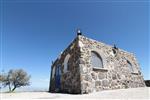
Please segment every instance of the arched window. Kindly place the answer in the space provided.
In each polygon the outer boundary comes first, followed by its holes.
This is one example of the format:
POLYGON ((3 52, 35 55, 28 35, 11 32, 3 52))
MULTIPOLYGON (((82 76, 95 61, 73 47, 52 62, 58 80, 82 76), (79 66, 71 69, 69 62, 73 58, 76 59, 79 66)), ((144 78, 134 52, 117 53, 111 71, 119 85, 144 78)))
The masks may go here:
POLYGON ((55 72, 55 65, 52 70, 52 78, 54 78, 55 72))
POLYGON ((69 54, 65 57, 64 62, 64 72, 65 74, 68 70, 68 61, 70 57, 70 54, 69 54))
POLYGON ((132 73, 133 72, 134 72, 132 64, 131 65, 130 61, 127 60, 127 65, 132 73))
POLYGON ((91 61, 92 67, 97 68, 103 68, 103 64, 102 59, 100 55, 97 55, 99 54, 93 51, 91 53, 91 61))

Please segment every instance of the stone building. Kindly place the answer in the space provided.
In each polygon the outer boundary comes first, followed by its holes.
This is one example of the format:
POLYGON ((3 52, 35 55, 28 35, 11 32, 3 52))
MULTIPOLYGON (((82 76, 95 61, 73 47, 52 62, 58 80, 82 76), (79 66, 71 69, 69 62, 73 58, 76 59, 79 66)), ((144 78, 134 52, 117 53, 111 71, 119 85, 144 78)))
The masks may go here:
POLYGON ((139 64, 136 59, 135 55, 132 53, 130 53, 118 48, 115 46, 111 46, 86 37, 82 35, 79 31, 77 36, 73 41, 61 54, 52 65, 51 68, 51 74, 49 92, 53 92, 74 93, 81 94, 104 90, 114 89, 131 88, 141 87, 145 87, 145 85, 143 77, 141 73, 139 64))

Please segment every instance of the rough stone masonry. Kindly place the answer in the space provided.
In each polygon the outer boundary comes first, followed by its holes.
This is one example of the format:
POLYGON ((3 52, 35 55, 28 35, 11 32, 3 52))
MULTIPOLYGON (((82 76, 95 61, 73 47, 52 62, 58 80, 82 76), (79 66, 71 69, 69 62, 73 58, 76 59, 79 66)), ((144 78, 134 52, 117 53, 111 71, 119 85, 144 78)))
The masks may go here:
POLYGON ((49 91, 52 92, 73 93, 81 94, 90 93, 96 91, 106 90, 113 89, 132 88, 141 87, 145 87, 145 85, 143 77, 141 73, 139 64, 136 59, 135 55, 132 53, 130 53, 118 48, 115 46, 111 46, 86 37, 80 34, 73 40, 73 41, 60 55, 52 65, 51 68, 51 74, 49 91))

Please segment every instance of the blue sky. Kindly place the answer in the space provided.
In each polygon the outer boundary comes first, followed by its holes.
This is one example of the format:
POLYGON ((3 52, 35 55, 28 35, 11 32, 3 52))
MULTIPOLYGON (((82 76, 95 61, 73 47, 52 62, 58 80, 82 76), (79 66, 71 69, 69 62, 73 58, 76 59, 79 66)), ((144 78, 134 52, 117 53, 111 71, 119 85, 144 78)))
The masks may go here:
POLYGON ((1 61, 1 70, 7 71, 10 69, 22 68, 28 72, 31 76, 31 87, 48 88, 49 82, 51 61, 56 59, 60 53, 60 52, 64 50, 76 36, 76 29, 80 28, 85 36, 92 38, 110 45, 116 44, 118 47, 123 49, 127 51, 135 53, 136 56, 141 66, 141 69, 145 79, 150 79, 149 70, 149 55, 150 57, 149 48, 149 36, 150 32, 149 27, 149 9, 148 7, 150 2, 143 0, 128 0, 115 1, 113 0, 91 0, 77 0, 79 1, 71 0, 8 0, 1 0, 1 11, 0 15, 1 19, 1 61))

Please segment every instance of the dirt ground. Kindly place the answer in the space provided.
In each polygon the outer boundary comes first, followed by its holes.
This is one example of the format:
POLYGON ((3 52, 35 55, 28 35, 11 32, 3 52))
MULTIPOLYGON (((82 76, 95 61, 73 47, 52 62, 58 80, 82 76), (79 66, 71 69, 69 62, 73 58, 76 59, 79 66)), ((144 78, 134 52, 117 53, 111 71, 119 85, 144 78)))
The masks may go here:
POLYGON ((146 87, 144 88, 135 88, 125 89, 111 90, 107 90, 99 92, 95 92, 90 94, 85 94, 81 95, 81 94, 76 95, 68 94, 55 93, 41 92, 24 92, 8 93, 1 93, 1 98, 0 100, 14 99, 14 100, 18 99, 19 100, 26 99, 24 100, 37 99, 41 99, 39 100, 44 99, 48 100, 51 99, 66 99, 64 100, 69 99, 95 99, 99 100, 102 99, 100 100, 113 99, 121 99, 126 100, 133 99, 138 100, 136 99, 142 100, 140 99, 145 100, 150 100, 150 88, 146 87))

